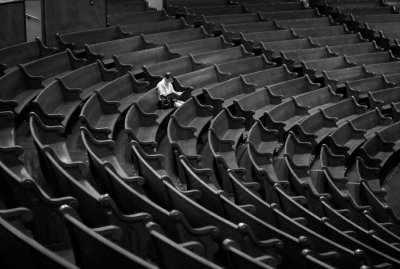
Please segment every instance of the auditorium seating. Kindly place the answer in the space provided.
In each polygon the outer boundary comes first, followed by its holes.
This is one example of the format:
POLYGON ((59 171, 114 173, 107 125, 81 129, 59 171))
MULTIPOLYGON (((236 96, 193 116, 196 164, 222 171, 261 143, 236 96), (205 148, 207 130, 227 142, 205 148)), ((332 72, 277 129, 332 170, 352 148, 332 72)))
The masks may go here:
POLYGON ((113 138, 113 132, 116 124, 121 112, 118 109, 119 103, 107 101, 97 92, 90 97, 83 107, 80 116, 79 116, 82 123, 89 128, 89 130, 104 139, 106 138, 111 139, 113 138))
POLYGON ((220 15, 206 16, 202 16, 202 23, 207 31, 211 33, 221 31, 221 24, 225 25, 229 24, 250 23, 254 22, 263 21, 265 20, 263 16, 259 13, 246 13, 242 14, 234 14, 220 15))
POLYGON ((265 18, 271 20, 277 20, 294 19, 309 18, 313 18, 321 16, 321 14, 315 8, 314 10, 310 9, 302 9, 304 10, 299 10, 279 11, 261 12, 261 15, 265 18))
MULTIPOLYGON (((225 42, 224 38, 212 38, 205 40, 198 40, 185 42, 181 42, 175 45, 173 44, 169 46, 167 44, 163 47, 158 47, 121 55, 114 55, 114 59, 117 69, 121 72, 132 71, 137 74, 143 71, 146 73, 147 79, 151 82, 158 80, 151 77, 152 76, 148 70, 148 66, 164 66, 162 65, 170 66, 167 61, 174 59, 189 53, 195 54, 200 53, 204 53, 225 48, 232 46, 225 42)), ((176 66, 174 65, 169 68, 173 69, 176 66)))
POLYGON ((111 240, 120 236, 121 232, 121 228, 114 226, 109 226, 99 227, 96 229, 91 229, 82 223, 76 213, 71 207, 65 206, 59 208, 64 220, 74 248, 74 252, 76 259, 76 264, 81 268, 91 268, 91 266, 117 266, 123 268, 135 267, 140 268, 157 268, 156 266, 114 244, 111 240))
POLYGON ((251 12, 268 12, 281 11, 300 10, 304 8, 304 4, 301 2, 278 2, 266 3, 264 2, 260 4, 251 4, 253 3, 248 4, 244 3, 243 5, 245 9, 251 12))
POLYGON ((117 25, 127 25, 153 22, 160 21, 165 21, 174 19, 171 15, 170 17, 165 10, 150 10, 152 11, 140 12, 128 12, 124 11, 123 13, 109 14, 108 15, 107 19, 107 23, 112 26, 117 25))
POLYGON ((142 95, 148 91, 148 83, 143 81, 137 81, 131 72, 125 75, 108 83, 97 91, 98 94, 101 95, 104 100, 111 103, 116 103, 118 106, 118 110, 122 113, 130 107, 134 101, 138 100, 142 95))
MULTIPOLYGON (((136 60, 132 62, 136 65, 136 68, 133 67, 133 71, 140 70, 141 71, 146 70, 146 76, 147 80, 157 82, 162 74, 169 72, 175 76, 190 72, 212 64, 219 64, 251 56, 253 56, 240 47, 234 47, 236 48, 222 50, 218 50, 196 54, 198 53, 193 54, 194 51, 187 56, 178 57, 170 59, 160 59, 161 61, 154 57, 151 58, 146 55, 145 60, 141 61, 139 54, 140 52, 131 55, 128 57, 136 60), (159 76, 155 77, 155 74, 150 74, 148 66, 152 66, 151 70, 157 69, 159 76)), ((122 70, 128 66, 134 66, 129 64, 129 59, 127 61, 125 56, 117 57, 119 56, 114 56, 117 69, 122 70), (123 61, 126 61, 124 64, 123 61)))
POLYGON ((350 82, 346 82, 346 88, 348 97, 349 96, 355 96, 356 98, 360 98, 364 97, 365 98, 367 93, 371 91, 372 92, 388 88, 394 87, 396 85, 392 82, 388 82, 385 76, 383 75, 379 75, 381 76, 377 76, 359 80, 352 81, 350 82))
POLYGON ((284 102, 270 110, 264 113, 265 119, 264 124, 267 128, 272 129, 278 130, 281 136, 282 136, 299 121, 300 121, 309 115, 308 108, 300 105, 293 98, 284 102))
POLYGON ((248 23, 230 24, 221 24, 222 32, 222 33, 228 42, 238 42, 240 39, 240 33, 250 33, 266 31, 272 31, 280 29, 276 24, 274 21, 265 21, 261 22, 248 23))
POLYGON ((189 24, 199 25, 202 21, 202 16, 222 15, 227 14, 238 14, 245 13, 248 11, 240 5, 220 5, 218 6, 209 6, 187 7, 183 7, 181 12, 189 24))
POLYGON ((341 69, 358 65, 367 65, 372 64, 383 63, 393 61, 397 59, 389 52, 376 52, 378 53, 358 54, 349 56, 331 57, 326 59, 322 59, 310 61, 302 62, 303 71, 309 75, 313 79, 322 78, 322 70, 328 71, 330 70, 341 69))
MULTIPOLYGON (((249 93, 253 92, 257 89, 294 78, 296 74, 289 71, 283 66, 281 67, 271 68, 251 73, 231 79, 217 85, 209 87, 203 90, 204 95, 207 103, 211 104, 219 111, 222 107, 231 105, 234 100, 244 96, 249 93)), ((269 103, 264 103, 265 107, 269 103)), ((249 120, 249 115, 245 117, 249 120)), ((243 111, 247 110, 244 106, 243 111)), ((263 100, 268 101, 265 97, 263 100)), ((250 115, 250 120, 252 116, 250 115)))
POLYGON ((105 68, 101 61, 96 61, 96 62, 75 70, 69 74, 58 76, 57 80, 59 81, 60 85, 66 89, 78 89, 81 91, 80 96, 83 100, 85 100, 92 95, 93 92, 97 91, 104 86, 110 82, 118 78, 121 74, 113 70, 105 68))
POLYGON ((86 55, 89 62, 91 62, 97 59, 102 59, 107 64, 111 62, 111 57, 115 54, 123 54, 156 47, 158 45, 162 45, 166 43, 171 44, 205 38, 209 38, 210 34, 206 33, 203 28, 194 28, 196 29, 191 29, 144 35, 104 42, 91 45, 85 45, 86 55))
POLYGON ((107 14, 117 14, 127 12, 141 12, 150 10, 154 10, 155 9, 149 7, 149 3, 146 1, 108 1, 107 4, 107 14))
MULTIPOLYGON (((173 31, 177 31, 191 28, 192 26, 187 24, 184 18, 177 20, 168 20, 152 22, 137 23, 131 24, 125 24, 120 26, 122 31, 129 33, 132 35, 151 34, 173 31)), ((135 17, 136 15, 132 16, 135 17)))
POLYGON ((118 25, 114 27, 109 27, 96 29, 77 32, 72 33, 58 34, 56 36, 57 41, 57 45, 60 49, 64 49, 68 48, 76 53, 80 53, 84 52, 84 46, 98 43, 103 42, 129 37, 131 35, 128 33, 124 33, 118 25))
POLYGON ((334 57, 340 55, 351 55, 371 53, 380 51, 374 42, 365 42, 361 43, 349 44, 342 45, 338 45, 323 47, 318 47, 311 49, 300 50, 288 51, 282 51, 281 56, 284 63, 288 65, 291 70, 301 67, 300 63, 303 59, 303 61, 308 61, 321 59, 330 57, 334 57))
POLYGON ((255 72, 261 70, 266 70, 274 66, 274 64, 268 61, 262 55, 257 57, 251 57, 229 62, 208 67, 191 72, 175 77, 177 84, 177 88, 181 91, 190 91, 191 95, 195 96, 199 95, 203 93, 203 88, 212 86, 226 80, 239 75, 240 74, 246 74, 255 72))
POLYGON ((38 37, 33 41, 27 42, 12 46, 4 48, 0 50, 0 74, 1 76, 14 70, 17 68, 17 65, 33 61, 50 55, 56 53, 56 48, 52 47, 48 47, 44 45, 42 41, 38 37))
POLYGON ((57 268, 67 268, 72 269, 77 267, 72 264, 40 244, 29 235, 29 230, 26 228, 34 217, 33 213, 29 209, 21 207, 15 208, 3 208, 0 213, 1 217, 0 218, 0 234, 3 242, 7 240, 8 244, 0 249, 1 256, 8 258, 2 260, 2 267, 9 268, 17 266, 21 267, 42 268, 46 267, 57 268))
POLYGON ((394 103, 398 102, 400 97, 398 94, 399 87, 392 87, 390 88, 381 90, 368 93, 368 97, 369 101, 371 107, 375 107, 387 109, 389 107, 390 103, 394 103))
POLYGON ((51 82, 53 81, 56 76, 60 76, 65 75, 76 69, 80 68, 86 64, 86 60, 74 57, 70 50, 65 51, 39 59, 25 64, 20 65, 21 70, 29 77, 35 80, 40 81, 43 86, 47 86, 51 82))
POLYGON ((308 2, 247 0, 229 1, 167 0, 163 10, 156 10, 143 0, 108 0, 107 27, 57 35, 57 48, 47 48, 38 39, 0 50, 0 221, 2 239, 13 241, 0 243, 0 266, 6 268, 22 267, 89 268, 97 267, 184 268, 396 268, 400 266, 400 213, 397 178, 398 173, 400 101, 398 94, 399 75, 396 3, 371 0, 315 0, 308 2), (165 109, 158 107, 157 84, 168 71, 173 74, 175 90, 184 92, 182 106, 165 109))

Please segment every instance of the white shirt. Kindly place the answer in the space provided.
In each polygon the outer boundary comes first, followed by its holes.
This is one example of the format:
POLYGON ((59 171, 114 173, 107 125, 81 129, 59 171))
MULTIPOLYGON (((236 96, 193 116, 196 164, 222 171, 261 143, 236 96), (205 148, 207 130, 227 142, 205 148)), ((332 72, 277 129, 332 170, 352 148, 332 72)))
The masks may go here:
POLYGON ((159 96, 166 96, 172 93, 178 94, 178 95, 182 94, 180 92, 176 92, 173 87, 172 83, 167 81, 166 78, 163 78, 157 85, 158 92, 159 96))

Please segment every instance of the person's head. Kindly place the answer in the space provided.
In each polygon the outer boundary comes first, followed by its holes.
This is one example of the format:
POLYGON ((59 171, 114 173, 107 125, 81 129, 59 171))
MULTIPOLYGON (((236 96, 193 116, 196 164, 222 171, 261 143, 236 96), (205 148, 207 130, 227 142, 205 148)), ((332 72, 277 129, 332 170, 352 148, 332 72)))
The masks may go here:
POLYGON ((165 73, 164 77, 166 81, 170 82, 171 84, 173 82, 173 78, 171 73, 170 72, 166 72, 168 73, 165 73))

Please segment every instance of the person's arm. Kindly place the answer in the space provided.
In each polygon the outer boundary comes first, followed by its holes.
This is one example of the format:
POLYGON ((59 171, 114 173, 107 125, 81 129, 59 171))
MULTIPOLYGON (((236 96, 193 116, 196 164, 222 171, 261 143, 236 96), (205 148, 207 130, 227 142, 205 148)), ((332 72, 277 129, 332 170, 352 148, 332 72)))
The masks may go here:
POLYGON ((175 91, 175 90, 172 83, 169 84, 171 88, 170 87, 171 92, 177 95, 181 95, 182 93, 183 92, 179 92, 175 91))

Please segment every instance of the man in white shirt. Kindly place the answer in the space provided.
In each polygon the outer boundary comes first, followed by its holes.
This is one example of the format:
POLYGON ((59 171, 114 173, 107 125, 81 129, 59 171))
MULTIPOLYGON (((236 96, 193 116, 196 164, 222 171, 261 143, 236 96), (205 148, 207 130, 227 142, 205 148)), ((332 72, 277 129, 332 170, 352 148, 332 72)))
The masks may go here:
POLYGON ((183 92, 179 92, 175 91, 172 84, 173 80, 171 73, 167 72, 164 76, 164 77, 157 85, 158 94, 159 98, 159 102, 161 102, 161 107, 166 108, 174 106, 176 107, 180 107, 184 102, 176 99, 179 99, 183 92), (167 105, 162 105, 165 104, 167 105))

